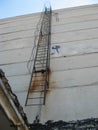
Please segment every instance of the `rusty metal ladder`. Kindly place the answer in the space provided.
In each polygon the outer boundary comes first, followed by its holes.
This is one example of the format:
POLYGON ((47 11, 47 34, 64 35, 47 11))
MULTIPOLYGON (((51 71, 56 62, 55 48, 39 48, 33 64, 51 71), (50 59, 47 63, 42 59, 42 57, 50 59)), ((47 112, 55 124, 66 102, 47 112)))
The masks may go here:
POLYGON ((39 39, 38 37, 38 42, 36 50, 36 54, 35 55, 33 67, 31 77, 28 91, 25 105, 28 106, 45 105, 46 96, 47 90, 49 87, 49 76, 50 60, 50 51, 51 35, 51 7, 49 8, 45 8, 45 9, 42 20, 40 30, 39 39))

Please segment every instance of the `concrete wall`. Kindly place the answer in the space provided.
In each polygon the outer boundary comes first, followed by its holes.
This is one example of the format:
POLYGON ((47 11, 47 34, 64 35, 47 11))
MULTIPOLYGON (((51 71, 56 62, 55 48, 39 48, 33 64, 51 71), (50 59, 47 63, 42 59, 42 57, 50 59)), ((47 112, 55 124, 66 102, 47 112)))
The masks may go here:
MULTIPOLYGON (((98 5, 93 5, 57 10, 53 11, 52 18, 52 27, 51 61, 50 86, 49 91, 46 98, 46 105, 42 107, 41 112, 41 121, 43 122, 49 120, 62 120, 66 121, 71 120, 75 120, 92 117, 97 117, 98 111, 98 100, 97 102, 98 96, 98 5), (53 49, 52 48, 58 46, 60 47, 59 52, 53 49)), ((21 104, 22 104, 30 122, 33 122, 38 111, 40 107, 24 107, 25 102, 30 79, 30 75, 27 68, 27 62, 30 56, 34 42, 34 32, 36 28, 37 23, 40 18, 40 13, 36 13, 38 14, 33 14, 16 17, 13 18, 3 19, 0 20, 0 66, 5 72, 11 86, 13 90, 19 98, 21 104)))

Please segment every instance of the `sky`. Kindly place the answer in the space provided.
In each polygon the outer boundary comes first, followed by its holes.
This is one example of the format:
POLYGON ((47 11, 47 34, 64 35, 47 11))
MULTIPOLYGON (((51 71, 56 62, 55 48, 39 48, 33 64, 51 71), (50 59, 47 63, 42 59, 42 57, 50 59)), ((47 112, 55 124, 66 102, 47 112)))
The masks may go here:
POLYGON ((0 0, 0 19, 10 17, 22 15, 27 14, 38 12, 41 12, 43 9, 44 5, 50 6, 49 5, 51 4, 53 10, 56 9, 65 8, 78 6, 85 5, 94 4, 98 3, 98 0, 0 0))

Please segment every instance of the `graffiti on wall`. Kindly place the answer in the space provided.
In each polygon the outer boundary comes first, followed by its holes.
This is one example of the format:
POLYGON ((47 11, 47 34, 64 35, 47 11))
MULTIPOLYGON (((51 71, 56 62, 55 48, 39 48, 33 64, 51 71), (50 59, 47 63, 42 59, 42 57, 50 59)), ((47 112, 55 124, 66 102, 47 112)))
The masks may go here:
POLYGON ((51 55, 56 56, 62 55, 61 54, 61 46, 59 45, 52 45, 51 48, 51 55))

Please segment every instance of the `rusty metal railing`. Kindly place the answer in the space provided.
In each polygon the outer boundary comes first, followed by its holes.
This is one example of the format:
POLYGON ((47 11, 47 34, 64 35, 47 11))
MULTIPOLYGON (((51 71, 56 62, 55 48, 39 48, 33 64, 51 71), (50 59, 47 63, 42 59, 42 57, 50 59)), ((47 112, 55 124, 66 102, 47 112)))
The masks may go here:
POLYGON ((45 11, 44 11, 42 16, 40 17, 42 18, 40 24, 41 22, 40 26, 40 30, 38 38, 38 41, 36 49, 36 54, 33 54, 36 56, 31 56, 31 57, 35 58, 30 60, 34 61, 33 65, 32 74, 31 72, 31 77, 28 90, 27 94, 26 101, 25 105, 27 106, 44 105, 45 105, 46 97, 47 88, 49 88, 49 76, 50 60, 50 52, 51 36, 51 13, 52 15, 51 7, 49 8, 45 7, 45 11))

